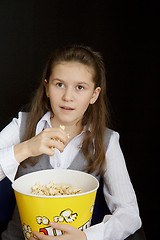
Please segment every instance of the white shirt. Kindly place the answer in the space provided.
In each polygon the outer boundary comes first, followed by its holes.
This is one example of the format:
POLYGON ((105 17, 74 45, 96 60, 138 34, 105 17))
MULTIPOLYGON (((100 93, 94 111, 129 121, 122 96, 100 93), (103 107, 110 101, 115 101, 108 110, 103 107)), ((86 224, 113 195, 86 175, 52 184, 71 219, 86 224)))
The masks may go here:
MULTIPOLYGON (((108 206, 112 214, 113 215, 106 215, 101 223, 95 225, 85 230, 86 235, 88 240, 122 240, 133 233, 141 227, 141 220, 139 216, 139 212, 136 198, 127 170, 123 154, 120 147, 119 140, 119 134, 113 131, 106 153, 106 168, 103 175, 104 181, 104 195, 108 206)), ((20 111, 18 118, 14 118, 10 124, 3 129, 0 133, 0 181, 7 176, 13 183, 19 164, 15 158, 13 149, 14 145, 20 143, 19 131, 22 117, 22 113, 20 111)), ((79 135, 72 139, 65 148, 61 154, 56 148, 54 156, 50 157, 50 164, 55 168, 62 168, 66 169, 72 162, 79 150, 82 140, 84 132, 82 131, 79 135)), ((51 127, 50 117, 50 113, 48 111, 38 123, 36 129, 36 135, 40 133, 44 128, 51 127)))

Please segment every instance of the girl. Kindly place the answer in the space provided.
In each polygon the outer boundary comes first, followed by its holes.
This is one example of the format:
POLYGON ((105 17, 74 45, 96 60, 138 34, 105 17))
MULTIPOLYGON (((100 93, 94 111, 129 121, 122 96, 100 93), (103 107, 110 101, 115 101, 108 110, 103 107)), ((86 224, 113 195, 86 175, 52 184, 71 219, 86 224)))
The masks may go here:
MULTIPOLYGON (((54 51, 48 60, 43 73, 42 81, 33 100, 29 113, 20 112, 18 118, 13 120, 0 134, 0 180, 6 176, 12 181, 16 178, 29 172, 50 168, 68 168, 82 171, 86 171, 100 179, 102 176, 104 183, 103 192, 107 204, 112 215, 104 217, 103 221, 87 229, 83 232, 76 228, 58 223, 50 223, 52 227, 64 231, 64 235, 52 237, 44 235, 33 231, 35 237, 31 237, 32 240, 37 238, 47 240, 51 239, 68 240, 93 240, 124 239, 128 236, 136 231, 141 225, 136 198, 126 167, 124 159, 119 143, 119 134, 109 129, 109 115, 108 110, 105 106, 106 82, 104 65, 100 54, 88 47, 80 46, 68 46, 54 51), (64 125, 65 131, 58 127, 64 125)), ((2 235, 2 240, 17 240, 24 239, 18 214, 17 207, 13 215, 13 220, 9 223, 8 228, 2 235)))

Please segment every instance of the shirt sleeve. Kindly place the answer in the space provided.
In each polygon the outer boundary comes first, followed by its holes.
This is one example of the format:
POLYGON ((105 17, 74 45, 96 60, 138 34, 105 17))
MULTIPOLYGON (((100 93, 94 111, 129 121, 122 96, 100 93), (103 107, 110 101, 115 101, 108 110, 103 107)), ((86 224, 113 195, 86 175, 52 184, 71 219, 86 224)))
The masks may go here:
POLYGON ((97 240, 95 239, 104 240, 122 240, 126 238, 137 230, 141 227, 141 220, 139 215, 139 211, 136 196, 133 187, 130 180, 128 172, 126 166, 123 154, 120 147, 119 140, 119 134, 113 131, 110 141, 106 154, 106 168, 103 175, 104 183, 104 194, 106 202, 112 214, 111 217, 105 216, 102 222, 91 227, 85 230, 86 235, 88 240, 97 240))
POLYGON ((3 178, 7 177, 13 182, 14 179, 18 168, 19 164, 16 160, 14 154, 14 145, 20 143, 20 133, 19 135, 21 121, 22 115, 21 111, 18 116, 18 118, 14 118, 11 122, 11 123, 6 126, 0 133, 0 182, 3 178))

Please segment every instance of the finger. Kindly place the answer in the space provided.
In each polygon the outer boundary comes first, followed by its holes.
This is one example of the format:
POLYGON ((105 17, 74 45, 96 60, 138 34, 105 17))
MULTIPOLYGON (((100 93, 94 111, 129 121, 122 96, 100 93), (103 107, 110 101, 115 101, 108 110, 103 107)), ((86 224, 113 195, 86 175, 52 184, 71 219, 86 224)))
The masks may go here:
POLYGON ((55 152, 55 148, 53 147, 46 147, 43 153, 49 155, 49 156, 53 156, 55 152))
POLYGON ((58 142, 55 140, 48 140, 47 143, 44 143, 41 148, 41 151, 40 149, 41 154, 46 154, 50 156, 53 156, 55 152, 55 148, 57 148, 60 152, 64 152, 63 151, 65 147, 65 145, 63 143, 59 142, 58 142))
POLYGON ((58 138, 61 142, 66 143, 68 142, 68 137, 67 133, 63 130, 59 128, 49 128, 44 130, 48 135, 49 133, 50 138, 54 139, 58 138))
POLYGON ((67 240, 72 239, 77 240, 75 239, 87 240, 86 234, 84 232, 79 229, 77 229, 77 228, 70 225, 59 223, 54 222, 50 222, 50 225, 51 227, 61 231, 65 233, 64 234, 60 236, 56 236, 56 240, 67 240))
POLYGON ((39 233, 35 231, 33 231, 32 234, 37 237, 37 238, 35 238, 33 237, 29 239, 33 240, 32 239, 34 240, 38 238, 39 239, 40 240, 46 240, 53 239, 53 236, 45 235, 43 233, 39 233))
MULTIPOLYGON (((49 147, 57 148, 60 152, 64 152, 63 151, 65 147, 66 146, 63 142, 59 141, 53 139, 53 141, 52 139, 49 143, 50 146, 49 147)), ((55 150, 53 149, 52 149, 53 151, 55 150)))
POLYGON ((56 229, 59 230, 66 232, 68 232, 72 231, 74 227, 73 227, 70 225, 59 223, 54 222, 50 222, 50 225, 51 227, 56 229))

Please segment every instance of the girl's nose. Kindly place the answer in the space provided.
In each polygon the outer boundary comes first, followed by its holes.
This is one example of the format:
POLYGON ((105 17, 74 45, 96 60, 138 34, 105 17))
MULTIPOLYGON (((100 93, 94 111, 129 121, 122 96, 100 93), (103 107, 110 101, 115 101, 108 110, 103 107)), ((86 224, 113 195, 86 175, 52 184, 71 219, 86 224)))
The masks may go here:
POLYGON ((69 88, 66 88, 63 95, 63 100, 66 101, 73 101, 73 90, 69 88))

